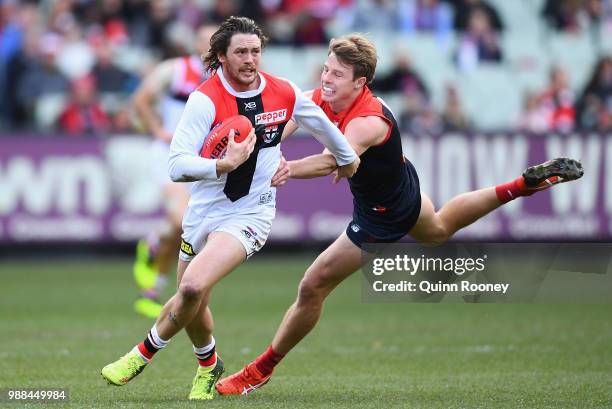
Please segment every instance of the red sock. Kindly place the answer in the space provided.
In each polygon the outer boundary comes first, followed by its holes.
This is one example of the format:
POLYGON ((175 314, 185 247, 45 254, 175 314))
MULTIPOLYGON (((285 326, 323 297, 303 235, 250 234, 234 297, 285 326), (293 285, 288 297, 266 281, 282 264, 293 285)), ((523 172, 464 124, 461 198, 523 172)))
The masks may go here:
POLYGON ((215 351, 210 357, 204 360, 198 358, 198 362, 200 366, 202 366, 207 367, 212 365, 215 364, 215 363, 217 359, 217 355, 215 351))
POLYGON ((275 352, 270 345, 266 351, 257 358, 254 363, 256 367, 261 373, 264 376, 270 375, 273 371, 275 366, 281 361, 284 356, 275 352))
POLYGON ((502 203, 506 203, 519 197, 525 196, 529 196, 536 192, 536 190, 530 190, 525 186, 525 182, 523 176, 521 176, 516 179, 510 182, 506 183, 496 186, 496 192, 498 200, 502 203))

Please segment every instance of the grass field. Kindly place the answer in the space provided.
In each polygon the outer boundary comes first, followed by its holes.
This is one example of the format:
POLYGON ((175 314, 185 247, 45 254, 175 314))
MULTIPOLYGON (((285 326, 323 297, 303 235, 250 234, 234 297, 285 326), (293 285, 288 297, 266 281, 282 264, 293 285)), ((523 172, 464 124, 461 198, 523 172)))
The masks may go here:
MULTIPOLYGON (((355 275, 338 289, 329 300, 321 324, 279 366, 269 385, 249 397, 219 398, 212 402, 193 403, 186 400, 197 364, 186 337, 180 333, 139 377, 123 388, 108 386, 100 376, 100 369, 142 340, 153 322, 132 313, 135 290, 130 278, 130 260, 93 258, 78 261, 0 262, 0 388, 27 388, 60 387, 69 389, 70 404, 29 404, 0 402, 0 407, 175 408, 207 407, 276 408, 604 408, 612 408, 612 305, 392 304, 362 304, 359 276, 355 275)), ((230 374, 266 348, 285 310, 294 297, 298 280, 312 257, 258 257, 238 270, 214 290, 212 305, 217 327, 215 337, 230 374)))

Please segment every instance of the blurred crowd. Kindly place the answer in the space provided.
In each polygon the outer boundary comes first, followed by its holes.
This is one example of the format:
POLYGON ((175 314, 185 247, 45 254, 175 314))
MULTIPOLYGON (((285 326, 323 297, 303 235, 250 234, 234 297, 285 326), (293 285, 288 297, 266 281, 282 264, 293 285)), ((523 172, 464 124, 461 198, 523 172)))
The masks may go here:
MULTIPOLYGON (((260 23, 274 45, 301 47, 326 45, 334 31, 425 33, 437 38, 455 38, 452 60, 458 70, 467 70, 479 64, 503 64, 505 56, 500 37, 506 25, 493 4, 484 0, 153 0, 52 0, 29 1, 3 0, 0 4, 0 128, 5 133, 12 131, 61 132, 78 136, 141 132, 130 106, 130 97, 144 76, 162 59, 190 54, 194 29, 203 24, 217 24, 232 14, 248 16, 260 23)), ((564 66, 556 66, 551 69, 547 89, 532 91, 525 96, 524 111, 516 128, 534 132, 584 130, 612 131, 612 58, 603 56, 597 63, 584 89, 571 89, 564 66)), ((473 129, 473 121, 466 116, 456 84, 446 85, 444 105, 440 112, 432 107, 430 91, 409 58, 419 59, 419 55, 398 57, 390 71, 377 76, 371 88, 380 93, 396 93, 402 96, 401 112, 396 112, 401 126, 416 132, 467 131, 473 129)), ((571 33, 612 25, 612 0, 543 0, 540 19, 553 30, 571 33)))

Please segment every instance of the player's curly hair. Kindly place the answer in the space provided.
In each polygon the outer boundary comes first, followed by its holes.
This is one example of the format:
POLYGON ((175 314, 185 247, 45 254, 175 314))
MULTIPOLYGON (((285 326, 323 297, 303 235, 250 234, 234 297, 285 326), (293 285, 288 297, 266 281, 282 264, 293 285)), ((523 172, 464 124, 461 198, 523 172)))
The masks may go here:
POLYGON ((267 43, 268 39, 263 33, 261 29, 252 19, 245 17, 241 17, 231 16, 222 23, 217 31, 212 36, 210 40, 210 47, 208 51, 202 58, 205 69, 211 72, 216 70, 222 65, 217 56, 226 54, 231 41, 232 36, 239 33, 246 34, 254 34, 258 36, 261 42, 261 48, 264 49, 267 43))
POLYGON ((344 64, 349 65, 353 67, 353 80, 362 77, 366 77, 366 84, 371 83, 374 77, 377 63, 377 53, 375 45, 367 38, 363 35, 358 33, 353 33, 337 39, 332 39, 329 44, 328 54, 334 53, 339 60, 344 64))

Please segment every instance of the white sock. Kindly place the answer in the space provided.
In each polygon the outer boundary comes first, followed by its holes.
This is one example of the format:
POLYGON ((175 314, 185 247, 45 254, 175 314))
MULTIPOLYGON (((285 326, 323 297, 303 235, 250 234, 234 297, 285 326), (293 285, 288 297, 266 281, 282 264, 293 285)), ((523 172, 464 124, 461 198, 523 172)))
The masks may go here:
POLYGON ((211 358, 215 352, 215 347, 216 345, 214 337, 210 337, 212 338, 211 342, 207 345, 203 347, 196 347, 194 344, 193 349, 195 354, 198 359, 199 360, 204 361, 211 358))
POLYGON ((159 349, 161 349, 165 347, 171 341, 169 340, 163 340, 159 335, 156 326, 156 324, 154 324, 150 331, 149 336, 150 334, 149 339, 152 343, 153 345, 159 349))

